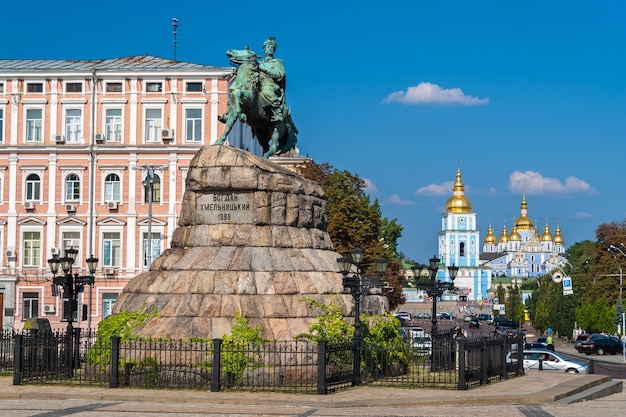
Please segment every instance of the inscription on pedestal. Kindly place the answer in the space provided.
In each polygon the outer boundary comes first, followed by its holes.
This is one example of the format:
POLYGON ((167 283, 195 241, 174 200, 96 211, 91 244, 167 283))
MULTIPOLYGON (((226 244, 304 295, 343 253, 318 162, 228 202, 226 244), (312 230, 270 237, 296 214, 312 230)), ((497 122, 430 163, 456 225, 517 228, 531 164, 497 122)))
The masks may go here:
POLYGON ((196 217, 202 224, 240 223, 248 223, 252 222, 253 216, 253 193, 249 192, 216 192, 198 195, 196 209, 196 217))

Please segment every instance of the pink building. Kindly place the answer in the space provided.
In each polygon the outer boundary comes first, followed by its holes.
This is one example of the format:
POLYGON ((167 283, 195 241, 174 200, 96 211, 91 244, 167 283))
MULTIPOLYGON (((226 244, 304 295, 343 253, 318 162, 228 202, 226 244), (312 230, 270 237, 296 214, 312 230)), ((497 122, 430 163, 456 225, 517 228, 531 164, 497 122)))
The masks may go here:
MULTIPOLYGON (((98 322, 109 314, 117 297, 129 279, 148 269, 151 261, 168 247, 180 210, 188 164, 199 148, 217 140, 224 127, 216 118, 227 108, 227 90, 233 69, 175 61, 149 56, 87 61, 53 60, 0 60, 0 255, 0 311, 3 328, 22 329, 25 318, 47 317, 54 329, 65 329, 64 315, 69 305, 53 284, 47 260, 57 254, 61 258, 69 247, 79 249, 73 272, 88 275, 86 259, 92 255, 99 259, 94 285, 88 285, 79 293, 75 327, 95 328, 98 322)), ((239 127, 239 143, 230 145, 250 148, 255 146, 243 128, 239 127)))

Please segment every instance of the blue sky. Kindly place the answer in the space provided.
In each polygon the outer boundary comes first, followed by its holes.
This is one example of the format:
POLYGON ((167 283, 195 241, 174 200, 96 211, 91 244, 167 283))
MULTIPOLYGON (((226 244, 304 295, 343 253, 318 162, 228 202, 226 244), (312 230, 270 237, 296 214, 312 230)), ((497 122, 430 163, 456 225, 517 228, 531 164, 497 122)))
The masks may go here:
POLYGON ((26 13, 21 2, 4 4, 2 59, 97 59, 149 54, 173 59, 172 17, 178 19, 177 60, 227 67, 226 49, 249 46, 260 54, 263 40, 274 35, 279 43, 276 56, 284 60, 287 72, 287 99, 300 132, 298 146, 301 153, 366 178, 370 196, 379 200, 385 217, 396 218, 404 228, 399 249, 414 260, 424 262, 436 252, 442 214, 460 160, 464 184, 477 216, 482 240, 491 221, 498 237, 505 221, 508 228, 519 214, 522 189, 526 190, 530 217, 540 226, 561 227, 566 245, 595 237, 597 225, 626 219, 625 173, 626 133, 626 2, 620 0, 590 1, 401 1, 387 4, 361 1, 267 2, 241 0, 234 2, 166 1, 51 2, 34 0, 26 13))

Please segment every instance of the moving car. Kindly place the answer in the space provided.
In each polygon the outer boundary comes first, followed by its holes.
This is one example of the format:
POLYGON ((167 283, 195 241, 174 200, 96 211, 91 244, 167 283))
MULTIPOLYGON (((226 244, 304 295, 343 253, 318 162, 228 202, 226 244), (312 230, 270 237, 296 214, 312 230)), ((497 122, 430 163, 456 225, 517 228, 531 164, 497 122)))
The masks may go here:
POLYGON ((578 352, 588 355, 595 353, 601 356, 606 353, 615 354, 623 354, 624 344, 615 338, 607 336, 603 336, 601 337, 595 337, 585 341, 577 342, 575 347, 578 352))
POLYGON ((478 328, 480 327, 480 323, 478 318, 476 317, 472 317, 469 323, 469 327, 472 328, 478 328))
POLYGON ((574 373, 581 373, 585 374, 589 373, 589 365, 581 362, 570 360, 559 354, 548 350, 540 349, 523 350, 523 365, 525 369, 534 370, 539 370, 541 365, 543 371, 548 371, 574 373))
POLYGON ((502 316, 498 316, 494 318, 493 323, 494 325, 499 326, 512 328, 515 327, 515 326, 512 320, 508 318, 502 316))
POLYGON ((401 318, 402 320, 409 321, 412 319, 411 314, 407 312, 397 312, 393 314, 395 315, 394 316, 401 318))
POLYGON ((411 337, 411 346, 416 356, 424 356, 432 354, 432 339, 429 334, 422 336, 411 337))

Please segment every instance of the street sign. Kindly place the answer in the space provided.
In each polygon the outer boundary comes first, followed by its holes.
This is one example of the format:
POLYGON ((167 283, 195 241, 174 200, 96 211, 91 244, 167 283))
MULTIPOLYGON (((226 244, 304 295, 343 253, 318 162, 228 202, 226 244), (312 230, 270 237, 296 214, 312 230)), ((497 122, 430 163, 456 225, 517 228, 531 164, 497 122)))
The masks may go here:
POLYGON ((560 272, 562 271, 555 271, 552 275, 552 279, 554 283, 560 283, 563 279, 563 274, 560 272))
POLYGON ((571 278, 567 276, 566 275, 563 279, 563 295, 573 295, 573 287, 571 278))

